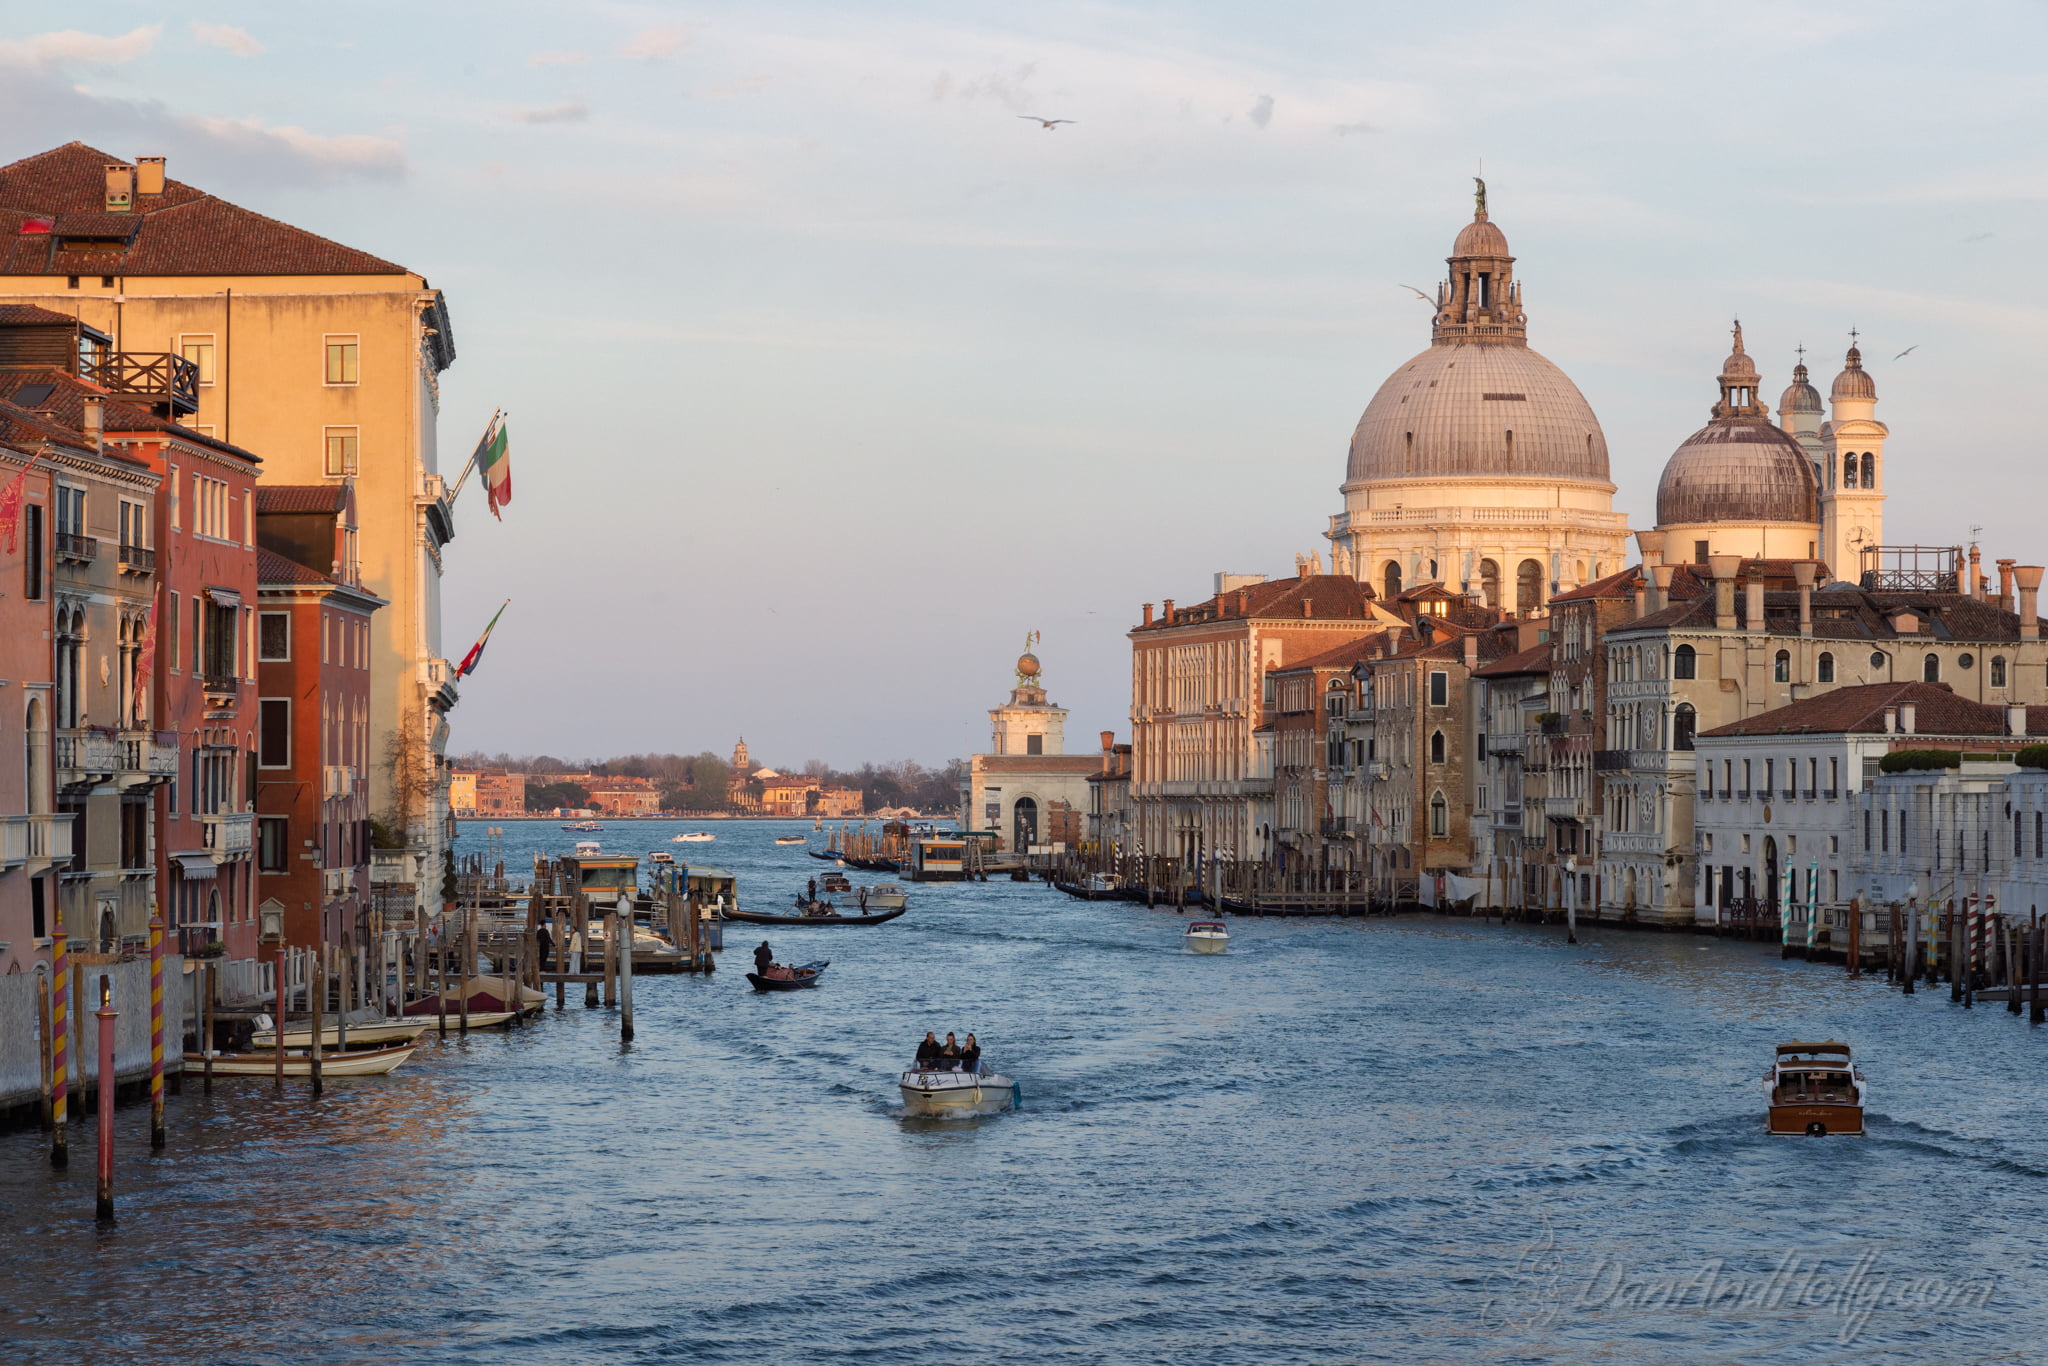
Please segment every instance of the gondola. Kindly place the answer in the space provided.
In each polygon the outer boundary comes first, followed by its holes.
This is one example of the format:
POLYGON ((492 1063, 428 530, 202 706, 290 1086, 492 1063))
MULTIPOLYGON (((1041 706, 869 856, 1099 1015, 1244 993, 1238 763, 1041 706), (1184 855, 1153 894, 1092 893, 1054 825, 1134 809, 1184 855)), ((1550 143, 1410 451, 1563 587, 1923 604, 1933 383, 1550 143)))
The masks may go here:
POLYGON ((747 972, 745 976, 757 992, 786 991, 812 988, 817 985, 829 963, 828 959, 801 965, 793 965, 790 969, 792 976, 788 978, 767 977, 755 972, 747 972))
POLYGON ((905 913, 903 908, 870 915, 806 914, 768 914, 728 909, 723 912, 724 920, 770 925, 832 927, 849 927, 875 925, 897 918, 905 913))

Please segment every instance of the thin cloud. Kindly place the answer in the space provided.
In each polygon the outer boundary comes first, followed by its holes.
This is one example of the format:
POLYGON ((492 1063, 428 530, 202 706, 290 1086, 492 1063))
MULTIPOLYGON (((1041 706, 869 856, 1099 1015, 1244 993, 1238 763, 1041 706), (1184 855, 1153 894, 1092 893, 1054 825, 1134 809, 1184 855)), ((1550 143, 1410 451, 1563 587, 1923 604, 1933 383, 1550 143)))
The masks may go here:
POLYGON ((0 41, 0 61, 15 65, 45 68, 74 64, 117 65, 135 60, 150 51, 162 33, 163 24, 141 26, 119 36, 102 36, 75 30, 58 31, 24 39, 0 41))
POLYGON ((1368 133, 1374 131, 1374 126, 1364 120, 1350 123, 1333 125, 1331 130, 1340 137, 1368 133))
POLYGON ((581 66, 588 63, 589 57, 587 53, 572 51, 548 51, 535 54, 527 59, 526 64, 529 68, 543 68, 555 66, 581 66))
POLYGON ((586 105, 576 102, 568 102, 544 107, 524 108, 508 111, 507 116, 515 121, 533 125, 581 123, 589 120, 590 110, 586 105))
POLYGON ((1273 96, 1263 94, 1258 96, 1253 105, 1247 113, 1247 117, 1260 129, 1266 128, 1271 122, 1275 101, 1273 96))
POLYGON ((620 55, 627 58, 660 59, 673 55, 690 41, 690 30, 680 26, 667 26, 644 30, 634 35, 620 48, 620 55))
POLYGON ((232 119, 205 117, 187 117, 179 120, 220 144, 256 156, 276 156, 282 153, 316 173, 316 179, 339 179, 357 177, 380 179, 395 178, 403 174, 407 163, 401 146, 391 139, 363 134, 319 135, 293 125, 266 126, 254 118, 232 119))
POLYGON ((222 48, 237 56, 251 58, 261 55, 266 49, 264 44, 254 38, 244 28, 223 24, 208 24, 194 20, 190 26, 194 38, 202 44, 222 48))

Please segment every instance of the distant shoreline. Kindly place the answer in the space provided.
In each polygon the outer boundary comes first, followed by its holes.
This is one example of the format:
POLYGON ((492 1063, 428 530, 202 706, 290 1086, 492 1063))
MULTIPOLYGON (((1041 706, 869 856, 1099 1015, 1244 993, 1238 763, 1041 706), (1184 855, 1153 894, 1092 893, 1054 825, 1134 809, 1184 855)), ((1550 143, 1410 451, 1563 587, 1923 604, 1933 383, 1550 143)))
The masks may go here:
MULTIPOLYGON (((542 815, 453 815, 457 821, 491 821, 504 823, 534 821, 695 821, 718 822, 749 821, 776 822, 806 822, 818 819, 811 816, 793 817, 780 817, 745 815, 722 815, 710 816, 694 814, 670 815, 621 815, 582 817, 569 817, 542 815)), ((824 818, 827 823, 880 819, 875 815, 824 818)), ((949 816, 920 815, 900 819, 930 820, 953 819, 949 816)))

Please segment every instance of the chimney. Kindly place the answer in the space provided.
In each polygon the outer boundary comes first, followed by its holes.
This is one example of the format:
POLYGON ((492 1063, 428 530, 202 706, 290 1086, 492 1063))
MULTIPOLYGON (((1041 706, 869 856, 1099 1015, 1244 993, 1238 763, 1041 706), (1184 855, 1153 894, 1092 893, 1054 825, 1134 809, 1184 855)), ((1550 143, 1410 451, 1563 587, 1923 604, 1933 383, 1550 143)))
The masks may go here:
POLYGON ((1905 734, 1916 734, 1916 726, 1917 704, 1906 702, 1900 704, 1898 708, 1898 721, 1900 731, 1905 734))
POLYGON ((2039 635, 2037 612, 2037 594, 2045 569, 2041 566, 2016 566, 2013 571, 2018 590, 2019 635, 2021 639, 2036 639, 2039 635))
POLYGON ((165 158, 161 156, 137 157, 135 190, 138 195, 159 196, 165 192, 166 177, 165 172, 165 158))
POLYGON ((1817 567, 1812 561, 1796 563, 1793 567, 1799 595, 1799 629, 1802 636, 1812 636, 1812 596, 1817 567))
POLYGON ((1765 630, 1763 580, 1760 570, 1753 570, 1745 582, 1745 627, 1748 632, 1761 633, 1765 630))
POLYGON ((1999 602, 2002 610, 2009 611, 2013 610, 2012 599, 2012 571, 2015 561, 2010 558, 2002 558, 1996 561, 1999 575, 1999 602))
POLYGON ((1677 567, 1669 564, 1660 564, 1653 567, 1651 571, 1654 587, 1651 603, 1651 612, 1661 611, 1670 605, 1670 591, 1677 567))
POLYGON ((1648 598, 1649 590, 1645 579, 1639 577, 1634 587, 1635 618, 1639 620, 1649 614, 1648 598))
POLYGON ((1099 733, 1102 753, 1102 773, 1107 775, 1113 771, 1114 750, 1114 732, 1106 730, 1099 733))
POLYGON ((1668 533, 1654 530, 1647 530, 1636 533, 1643 564, 1646 570, 1651 569, 1663 563, 1663 552, 1668 533))
POLYGON ((1715 588, 1715 627, 1721 630, 1733 630, 1736 625, 1734 602, 1734 579, 1740 564, 1740 557, 1732 554, 1710 554, 1709 562, 1715 588))
POLYGON ((1884 708, 1883 715, 1884 733, 1890 734, 1896 733, 1898 728, 1898 710, 1896 706, 1889 705, 1884 708))
POLYGON ((2010 704, 2007 708, 2008 733, 2017 737, 2024 737, 2027 733, 2027 707, 2021 704, 2010 704))
POLYGON ((1304 618, 1313 618, 1313 604, 1311 599, 1304 595, 1302 603, 1302 614, 1304 618))
POLYGON ((1969 579, 1968 595, 1974 600, 1982 600, 1984 596, 1983 579, 1980 568, 1980 552, 1977 545, 1973 544, 1968 549, 1969 579))
POLYGON ((1464 654, 1464 664, 1468 673, 1476 670, 1479 665, 1479 639, 1476 633, 1466 636, 1463 642, 1464 654))
POLYGON ((1237 595, 1238 605, 1238 615, 1243 616, 1249 616, 1249 590, 1240 590, 1237 595))
POLYGON ((110 213, 126 213, 131 211, 135 180, 134 168, 123 163, 105 163, 104 210, 110 213))
POLYGON ((103 449, 102 432, 103 428, 101 398, 97 395, 87 395, 83 400, 82 433, 95 451, 103 449))
POLYGON ((1164 624, 1172 624, 1174 619, 1174 609, 1175 603, 1173 599, 1163 599, 1162 604, 1162 617, 1164 624))

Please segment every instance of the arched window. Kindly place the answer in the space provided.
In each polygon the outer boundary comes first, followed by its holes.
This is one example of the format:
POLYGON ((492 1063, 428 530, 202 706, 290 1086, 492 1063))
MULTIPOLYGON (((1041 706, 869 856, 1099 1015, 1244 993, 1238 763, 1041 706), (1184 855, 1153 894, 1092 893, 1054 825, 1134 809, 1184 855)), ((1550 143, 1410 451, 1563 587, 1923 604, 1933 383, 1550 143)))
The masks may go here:
POLYGON ((1679 645, 1674 653, 1673 660, 1673 678, 1688 680, 1696 678, 1696 651, 1691 645, 1679 645))
POLYGON ((1925 655, 1923 661, 1923 681, 1932 683, 1940 681, 1940 660, 1937 654, 1930 652, 1925 655))
POLYGON ((2002 656, 1994 656, 1990 662, 1989 671, 1989 686, 1996 688, 2002 688, 2007 686, 2007 659, 2002 656))
POLYGON ((1781 683, 1786 683, 1790 681, 1790 656, 1787 650, 1779 650, 1776 654, 1774 660, 1774 681, 1781 683))
POLYGON ((1823 651, 1818 657, 1816 663, 1816 676, 1818 681, 1824 683, 1833 683, 1835 679, 1835 663, 1833 653, 1823 651))
POLYGON ((1690 704, 1680 704, 1674 713, 1673 722, 1673 749, 1679 751, 1690 751, 1694 749, 1697 720, 1695 709, 1690 704))
POLYGON ((1843 483, 1845 487, 1853 488, 1858 486, 1857 460, 1857 454, 1849 453, 1843 456, 1843 483))
POLYGON ((1863 456, 1862 467, 1862 487, 1866 489, 1875 489, 1875 458, 1874 453, 1865 452, 1863 456))
POLYGON ((1440 730, 1433 732, 1430 743, 1430 762, 1440 764, 1446 761, 1446 743, 1444 734, 1440 730))
POLYGON ((1430 804, 1430 833, 1432 837, 1441 838, 1448 836, 1448 806, 1443 794, 1440 790, 1433 795, 1430 804))
POLYGON ((1482 559, 1479 566, 1481 589, 1484 605, 1497 610, 1504 606, 1501 597, 1500 568, 1497 562, 1491 559, 1482 559))
POLYGON ((1398 562, 1389 560, 1385 565, 1383 572, 1383 598, 1390 600, 1398 596, 1402 590, 1402 574, 1398 562))
POLYGON ((1543 606, 1543 568, 1539 561, 1527 558, 1519 564, 1517 574, 1517 591, 1515 609, 1520 615, 1530 615, 1543 606))
POLYGON ((1873 651, 1870 656, 1870 665, 1873 670, 1885 670, 1888 664, 1888 657, 1881 651, 1873 651))

